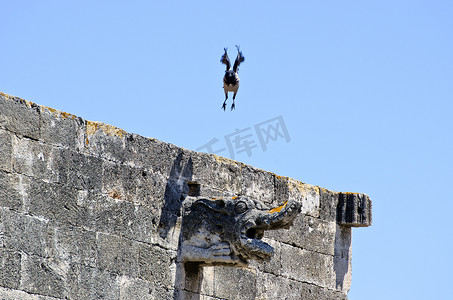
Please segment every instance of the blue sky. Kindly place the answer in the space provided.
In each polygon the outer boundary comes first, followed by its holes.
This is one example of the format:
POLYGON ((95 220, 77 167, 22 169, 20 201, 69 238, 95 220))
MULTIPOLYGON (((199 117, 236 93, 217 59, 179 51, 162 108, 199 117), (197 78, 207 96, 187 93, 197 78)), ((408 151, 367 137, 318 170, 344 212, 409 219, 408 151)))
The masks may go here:
MULTIPOLYGON (((235 159, 278 174, 333 190, 366 193, 373 199, 373 227, 353 229, 353 275, 350 299, 446 299, 451 297, 452 243, 453 117, 453 2, 448 1, 184 1, 20 1, 0 0, 0 91, 80 116, 88 120, 101 121, 141 135, 155 138, 194 150, 217 138, 216 150, 227 147, 225 139, 239 129, 256 145, 250 152, 234 152, 235 159), (220 110, 224 98, 222 83, 224 68, 219 61, 225 47, 229 48, 230 60, 235 58, 235 44, 240 45, 246 60, 240 67, 241 84, 236 100, 236 111, 220 110), (257 138, 254 126, 280 116, 286 126, 289 140, 278 136, 267 144, 265 152, 257 138)), ((220 155, 231 157, 231 153, 225 149, 220 155)))

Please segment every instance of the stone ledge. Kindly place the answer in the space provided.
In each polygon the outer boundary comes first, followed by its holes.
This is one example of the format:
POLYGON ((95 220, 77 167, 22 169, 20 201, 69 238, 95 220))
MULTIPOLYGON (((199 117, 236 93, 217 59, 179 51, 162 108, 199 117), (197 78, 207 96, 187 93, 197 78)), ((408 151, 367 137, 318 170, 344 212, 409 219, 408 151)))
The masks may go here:
POLYGON ((372 206, 370 198, 366 194, 350 193, 340 193, 337 208, 337 221, 339 225, 350 227, 366 227, 371 226, 372 220, 372 206))

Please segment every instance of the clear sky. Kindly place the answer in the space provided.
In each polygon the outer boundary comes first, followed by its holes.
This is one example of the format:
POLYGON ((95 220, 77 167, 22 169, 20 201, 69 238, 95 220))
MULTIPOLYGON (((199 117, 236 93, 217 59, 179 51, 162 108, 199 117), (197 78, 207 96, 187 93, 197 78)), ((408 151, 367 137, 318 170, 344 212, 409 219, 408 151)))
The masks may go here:
POLYGON ((75 1, 22 1, 0 0, 0 91, 80 116, 88 120, 101 121, 141 135, 156 138, 194 151, 211 142, 213 152, 278 174, 337 191, 366 193, 373 199, 373 227, 353 229, 353 273, 350 299, 451 299, 453 180, 453 1, 75 1), (236 100, 236 111, 224 111, 220 109, 224 98, 222 86, 224 67, 219 61, 224 47, 228 47, 231 61, 236 57, 235 43, 240 45, 246 61, 240 66, 241 85, 236 100))

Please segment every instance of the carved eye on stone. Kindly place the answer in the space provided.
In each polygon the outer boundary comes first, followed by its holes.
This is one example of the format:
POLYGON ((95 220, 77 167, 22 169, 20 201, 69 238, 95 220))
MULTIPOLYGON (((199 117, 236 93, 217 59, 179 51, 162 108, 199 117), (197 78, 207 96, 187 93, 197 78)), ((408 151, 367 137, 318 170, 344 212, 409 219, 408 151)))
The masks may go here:
POLYGON ((248 208, 246 203, 242 201, 238 202, 235 206, 235 211, 240 214, 246 211, 248 208))
POLYGON ((220 200, 216 200, 216 204, 218 207, 219 208, 224 208, 225 206, 225 202, 223 200, 219 199, 220 200))

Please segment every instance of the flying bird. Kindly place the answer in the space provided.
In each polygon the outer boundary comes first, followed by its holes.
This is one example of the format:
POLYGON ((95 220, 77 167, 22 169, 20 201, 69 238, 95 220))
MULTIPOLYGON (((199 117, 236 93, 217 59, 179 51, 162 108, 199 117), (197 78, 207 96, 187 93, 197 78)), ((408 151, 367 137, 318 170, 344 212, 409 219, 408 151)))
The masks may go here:
POLYGON ((239 65, 245 60, 244 55, 243 57, 241 50, 240 52, 239 46, 236 45, 238 52, 236 59, 233 66, 233 70, 231 70, 231 64, 229 58, 227 54, 227 48, 224 48, 225 53, 222 56, 220 62, 226 65, 226 69, 225 74, 223 80, 224 85, 223 86, 225 94, 225 99, 222 108, 225 112, 226 106, 226 102, 228 98, 228 92, 234 92, 233 97, 233 102, 231 106, 231 110, 235 109, 235 102, 234 102, 239 86, 239 78, 237 74, 239 65))

